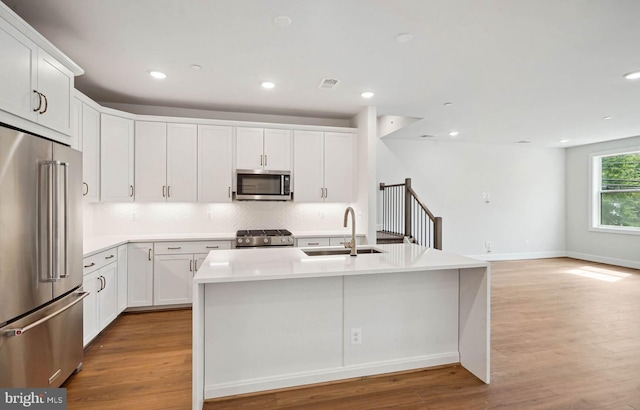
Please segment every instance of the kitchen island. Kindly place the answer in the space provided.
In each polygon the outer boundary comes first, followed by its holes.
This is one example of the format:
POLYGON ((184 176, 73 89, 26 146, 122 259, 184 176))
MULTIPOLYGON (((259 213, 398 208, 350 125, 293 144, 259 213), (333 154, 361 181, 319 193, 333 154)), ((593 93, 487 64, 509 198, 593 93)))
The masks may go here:
POLYGON ((485 262, 412 244, 392 244, 373 247, 383 252, 374 254, 309 256, 300 248, 240 249, 211 252, 194 277, 193 308, 193 409, 201 409, 204 401, 211 398, 454 363, 459 363, 485 383, 489 383, 490 299, 490 266, 485 262))

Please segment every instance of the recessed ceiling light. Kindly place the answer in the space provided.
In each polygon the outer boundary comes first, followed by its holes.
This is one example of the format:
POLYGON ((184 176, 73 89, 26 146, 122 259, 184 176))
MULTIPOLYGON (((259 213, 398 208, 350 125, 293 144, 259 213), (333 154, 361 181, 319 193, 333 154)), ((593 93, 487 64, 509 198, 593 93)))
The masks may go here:
POLYGON ((202 67, 200 65, 195 64, 191 65, 191 67, 192 69, 198 71, 196 70, 200 70, 202 67))
POLYGON ((458 131, 450 131, 449 134, 449 136, 454 137, 460 134, 459 133, 458 131))
POLYGON ((634 71, 636 72, 631 72, 624 75, 624 78, 631 80, 640 79, 640 71, 634 71))
POLYGON ((272 82, 268 81, 265 81, 261 83, 261 86, 266 89, 273 89, 275 86, 276 85, 272 82))
POLYGON ((526 140, 521 140, 516 143, 521 144, 527 144, 532 143, 532 141, 526 140))
POLYGON ((447 102, 443 104, 445 107, 449 107, 453 105, 453 103, 449 102, 447 102))
POLYGON ((605 120, 610 120, 613 118, 610 116, 606 116, 602 118, 605 120))
POLYGON ((374 93, 369 91, 364 91, 366 92, 362 92, 361 95, 364 98, 372 98, 374 95, 374 93))
POLYGON ((419 136, 421 137, 419 138, 432 138, 436 137, 434 135, 424 134, 419 136))
POLYGON ((149 72, 149 75, 157 79, 164 79, 166 78, 166 74, 162 72, 153 70, 149 72))
POLYGON ((291 25, 292 21, 288 16, 278 16, 273 19, 273 23, 277 26, 282 27, 286 27, 290 25, 291 25))
POLYGON ((566 143, 570 141, 569 139, 562 139, 558 141, 561 143, 566 143))
POLYGON ((413 35, 408 33, 403 33, 401 34, 397 35, 395 39, 396 41, 397 42, 401 44, 403 43, 407 43, 413 40, 413 35))

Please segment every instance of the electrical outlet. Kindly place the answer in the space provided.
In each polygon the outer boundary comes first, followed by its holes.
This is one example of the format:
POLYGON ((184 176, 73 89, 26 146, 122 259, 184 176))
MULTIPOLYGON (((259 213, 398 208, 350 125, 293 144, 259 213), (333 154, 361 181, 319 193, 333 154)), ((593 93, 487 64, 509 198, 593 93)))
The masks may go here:
POLYGON ((134 211, 131 215, 131 221, 136 221, 137 219, 137 215, 134 211))
POLYGON ((488 192, 483 192, 482 194, 482 198, 486 204, 490 202, 490 193, 488 192))
POLYGON ((492 245, 490 241, 486 241, 485 244, 485 248, 487 253, 490 253, 491 251, 491 249, 492 245))
POLYGON ((362 340, 362 329, 360 328, 351 328, 351 344, 361 344, 362 340))
POLYGON ((325 219, 326 215, 325 216, 325 212, 322 211, 318 213, 319 218, 321 219, 325 219))
POLYGON ((213 218, 213 212, 209 211, 208 213, 207 211, 207 218, 208 220, 212 220, 213 218))

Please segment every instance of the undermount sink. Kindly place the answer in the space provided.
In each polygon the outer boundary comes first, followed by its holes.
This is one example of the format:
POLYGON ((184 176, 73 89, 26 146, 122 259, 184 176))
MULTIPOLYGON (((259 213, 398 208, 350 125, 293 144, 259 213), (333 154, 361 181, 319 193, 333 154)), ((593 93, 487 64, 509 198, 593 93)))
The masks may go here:
MULTIPOLYGON (((320 256, 341 255, 350 255, 350 249, 325 249, 319 250, 309 249, 307 250, 303 250, 304 253, 309 256, 320 256)), ((357 254, 376 254, 383 253, 382 251, 372 248, 364 248, 362 249, 357 249, 357 254)))

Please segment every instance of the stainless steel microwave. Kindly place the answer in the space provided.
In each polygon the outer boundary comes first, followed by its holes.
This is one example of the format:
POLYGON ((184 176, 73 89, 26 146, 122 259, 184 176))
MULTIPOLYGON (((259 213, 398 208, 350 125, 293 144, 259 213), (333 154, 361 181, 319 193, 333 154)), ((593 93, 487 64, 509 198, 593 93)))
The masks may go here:
POLYGON ((287 201, 292 199, 291 184, 291 176, 289 171, 246 170, 236 170, 236 200, 268 200, 287 201))

